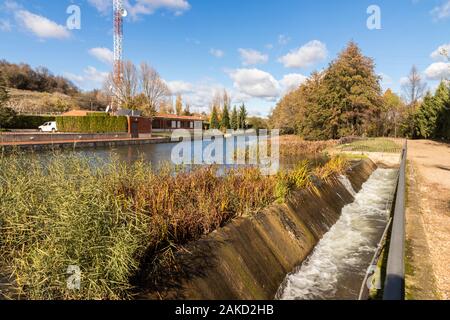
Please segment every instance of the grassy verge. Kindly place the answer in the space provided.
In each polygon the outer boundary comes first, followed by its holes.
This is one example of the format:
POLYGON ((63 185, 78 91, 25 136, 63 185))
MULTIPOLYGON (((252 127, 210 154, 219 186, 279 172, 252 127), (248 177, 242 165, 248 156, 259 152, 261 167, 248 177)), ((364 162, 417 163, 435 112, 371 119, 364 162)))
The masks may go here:
POLYGON ((376 138, 374 139, 363 139, 354 141, 354 142, 338 146, 337 149, 342 151, 355 152, 373 152, 394 153, 398 153, 402 151, 402 146, 390 139, 382 138, 376 138))
POLYGON ((132 298, 133 287, 132 283, 145 263, 145 273, 156 280, 158 268, 171 267, 172 253, 178 246, 197 239, 223 226, 234 218, 252 214, 277 200, 281 201, 295 188, 311 188, 313 175, 326 179, 334 172, 343 172, 346 162, 339 158, 333 159, 323 167, 313 169, 306 161, 298 165, 293 171, 283 172, 276 176, 262 176, 258 169, 248 168, 232 170, 225 176, 220 176, 215 167, 204 167, 188 172, 182 170, 174 174, 168 167, 155 172, 149 164, 142 162, 128 165, 115 161, 99 166, 91 166, 92 159, 57 154, 45 163, 36 158, 12 155, 7 157, 0 157, 0 260, 7 266, 15 281, 19 297, 27 299, 123 299, 132 298), (68 266, 79 266, 82 273, 80 290, 74 290, 67 288, 68 266))

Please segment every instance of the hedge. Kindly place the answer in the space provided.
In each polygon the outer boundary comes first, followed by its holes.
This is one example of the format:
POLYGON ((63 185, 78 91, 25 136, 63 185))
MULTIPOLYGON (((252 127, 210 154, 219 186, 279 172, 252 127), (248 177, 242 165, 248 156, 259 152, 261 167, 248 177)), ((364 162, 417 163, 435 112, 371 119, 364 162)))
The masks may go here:
POLYGON ((128 122, 127 117, 123 116, 111 116, 107 114, 100 116, 97 114, 79 117, 75 116, 61 116, 56 118, 58 131, 60 132, 85 133, 109 133, 128 132, 128 122))
POLYGON ((5 127, 8 129, 39 129, 37 128, 47 122, 54 121, 55 121, 56 117, 54 116, 45 116, 23 115, 18 115, 13 118, 13 120, 5 127))

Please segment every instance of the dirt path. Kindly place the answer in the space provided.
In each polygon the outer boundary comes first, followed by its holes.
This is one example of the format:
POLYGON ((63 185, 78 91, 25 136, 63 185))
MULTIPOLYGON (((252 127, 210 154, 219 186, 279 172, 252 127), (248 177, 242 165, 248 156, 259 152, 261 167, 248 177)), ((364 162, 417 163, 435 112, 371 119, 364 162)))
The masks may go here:
POLYGON ((409 151, 407 225, 406 229, 407 235, 407 274, 406 278, 407 296, 412 299, 450 299, 450 144, 446 144, 429 141, 409 141, 409 151))

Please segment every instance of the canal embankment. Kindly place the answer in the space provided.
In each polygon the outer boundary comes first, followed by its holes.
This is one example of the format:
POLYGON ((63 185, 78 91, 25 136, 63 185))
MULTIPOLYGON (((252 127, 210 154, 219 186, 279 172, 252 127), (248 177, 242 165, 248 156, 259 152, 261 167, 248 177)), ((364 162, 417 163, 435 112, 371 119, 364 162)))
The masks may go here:
POLYGON ((106 148, 122 146, 129 146, 155 144, 168 143, 172 141, 169 137, 162 137, 147 135, 143 135, 139 138, 131 138, 129 134, 125 133, 91 134, 82 133, 78 134, 62 133, 0 133, 0 147, 3 151, 10 152, 15 150, 34 151, 39 151, 61 149, 73 149, 96 148, 106 148))
MULTIPOLYGON (((190 243, 174 255, 175 268, 161 270, 160 278, 165 280, 155 284, 151 278, 147 284, 147 291, 140 298, 163 299, 204 299, 211 300, 229 299, 233 300, 246 299, 273 299, 286 276, 305 261, 317 244, 341 217, 342 209, 356 199, 351 189, 358 193, 377 167, 371 160, 365 159, 352 166, 346 173, 351 188, 338 175, 334 175, 325 182, 316 180, 313 188, 293 192, 283 204, 275 204, 250 217, 240 218, 198 241, 190 243)), ((366 269, 362 268, 362 278, 366 269)))

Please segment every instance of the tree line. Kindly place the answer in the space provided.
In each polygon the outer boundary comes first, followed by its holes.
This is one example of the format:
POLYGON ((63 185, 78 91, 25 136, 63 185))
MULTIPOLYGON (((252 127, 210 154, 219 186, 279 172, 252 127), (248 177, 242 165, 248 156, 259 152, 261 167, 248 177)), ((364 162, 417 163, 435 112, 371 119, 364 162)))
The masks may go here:
POLYGON ((248 113, 246 107, 243 102, 239 108, 235 105, 230 111, 231 104, 231 100, 226 90, 225 90, 222 97, 217 93, 214 99, 211 106, 210 121, 210 129, 217 129, 226 130, 231 129, 236 130, 243 129, 247 129, 248 125, 247 121, 248 113))
POLYGON ((3 79, 4 85, 10 88, 33 91, 54 93, 56 92, 69 95, 75 95, 81 91, 69 80, 61 76, 54 76, 46 67, 39 67, 34 69, 27 64, 16 64, 10 63, 5 60, 0 60, 0 75, 3 79))
POLYGON ((272 112, 269 122, 271 127, 281 129, 283 133, 296 134, 310 140, 338 139, 342 137, 354 135, 363 136, 390 136, 397 137, 450 139, 450 87, 448 82, 443 80, 435 94, 426 91, 426 85, 422 80, 417 68, 413 67, 406 81, 402 87, 404 94, 402 98, 389 89, 383 93, 380 83, 381 78, 376 74, 374 60, 363 55, 360 49, 356 43, 350 42, 334 61, 322 72, 314 72, 308 80, 299 87, 283 97, 272 112))

